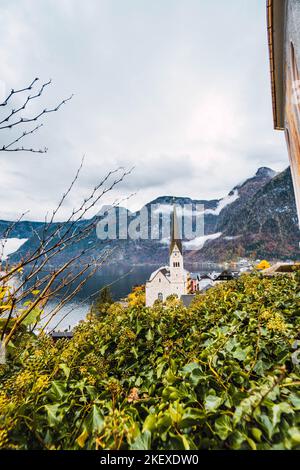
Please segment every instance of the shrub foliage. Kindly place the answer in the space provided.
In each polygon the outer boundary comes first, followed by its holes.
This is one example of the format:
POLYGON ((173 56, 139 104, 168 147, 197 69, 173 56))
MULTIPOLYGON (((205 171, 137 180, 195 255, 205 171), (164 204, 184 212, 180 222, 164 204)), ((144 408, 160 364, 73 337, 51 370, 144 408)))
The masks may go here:
POLYGON ((292 359, 294 342, 299 338, 299 305, 300 301, 299 278, 295 275, 264 279, 258 275, 245 276, 213 288, 204 295, 198 295, 188 310, 176 301, 158 305, 150 309, 134 303, 126 310, 118 304, 111 304, 106 311, 83 322, 77 327, 72 341, 62 340, 55 343, 46 335, 35 336, 24 333, 12 349, 7 364, 1 366, 0 405, 0 447, 16 449, 289 449, 300 449, 300 368, 292 359))

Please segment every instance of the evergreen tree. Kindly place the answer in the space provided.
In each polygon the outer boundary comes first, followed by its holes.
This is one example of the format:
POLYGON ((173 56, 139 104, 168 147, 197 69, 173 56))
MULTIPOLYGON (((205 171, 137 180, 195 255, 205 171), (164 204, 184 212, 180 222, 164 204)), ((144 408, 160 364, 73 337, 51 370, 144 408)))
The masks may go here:
POLYGON ((113 303, 113 301, 110 289, 108 286, 107 286, 102 289, 101 288, 100 294, 97 300, 101 304, 107 303, 109 304, 113 303))
POLYGON ((112 296, 109 287, 105 286, 107 287, 102 288, 98 296, 94 302, 93 302, 90 313, 97 316, 102 314, 106 312, 109 307, 113 302, 112 296))

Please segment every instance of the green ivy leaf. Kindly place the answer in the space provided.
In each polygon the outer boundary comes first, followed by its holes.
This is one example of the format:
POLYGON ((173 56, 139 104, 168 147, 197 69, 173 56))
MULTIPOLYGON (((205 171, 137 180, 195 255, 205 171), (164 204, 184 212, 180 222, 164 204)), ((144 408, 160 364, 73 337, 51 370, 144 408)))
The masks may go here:
POLYGON ((257 450, 257 448, 256 444, 251 438, 247 437, 246 439, 248 443, 248 444, 252 450, 257 450))
POLYGON ((158 432, 162 433, 170 427, 172 423, 172 421, 169 415, 166 414, 159 418, 156 425, 157 427, 158 432))
POLYGON ((268 438, 271 440, 273 436, 274 428, 272 422, 268 416, 264 414, 261 414, 259 418, 260 423, 264 430, 267 434, 268 438))
POLYGON ((61 423, 63 416, 60 409, 60 404, 56 404, 58 403, 54 404, 51 404, 45 405, 45 408, 47 412, 47 416, 48 422, 50 427, 54 427, 60 423, 61 423))
POLYGON ((66 385, 64 382, 60 381, 52 381, 51 386, 51 387, 49 390, 47 395, 54 401, 61 402, 66 395, 66 385))
POLYGON ((143 433, 138 436, 130 446, 130 450, 151 450, 151 435, 150 431, 146 430, 143 433))
POLYGON ((300 444, 300 429, 296 427, 293 427, 288 430, 288 433, 292 440, 294 444, 300 444))
POLYGON ((62 363, 62 364, 59 365, 60 369, 62 369, 67 379, 69 378, 70 372, 71 371, 69 367, 67 365, 62 363))
POLYGON ((164 368, 166 364, 166 361, 161 361, 156 368, 157 374, 157 375, 158 380, 161 376, 164 368))
POLYGON ((226 440, 233 429, 232 426, 231 421, 229 416, 225 415, 223 415, 216 420, 215 425, 215 429, 216 433, 220 438, 222 440, 226 440))
POLYGON ((237 348, 236 349, 232 354, 234 358, 240 361, 245 361, 249 353, 252 349, 252 347, 250 346, 246 348, 239 347, 237 348))
POLYGON ((94 404, 85 422, 86 424, 86 428, 91 431, 89 432, 95 433, 99 433, 103 430, 104 426, 104 419, 102 414, 98 407, 94 404))
POLYGON ((151 329, 148 329, 147 334, 146 332, 146 337, 147 341, 152 341, 154 339, 154 335, 151 329))
POLYGON ((149 414, 145 420, 143 426, 143 432, 146 431, 154 432, 154 431, 156 427, 157 416, 154 414, 149 414))
POLYGON ((181 428, 185 428, 194 426, 199 424, 206 420, 206 416, 204 412, 200 409, 194 408, 189 408, 185 410, 185 411, 180 422, 179 421, 178 426, 181 428))
POLYGON ((279 404, 275 404, 272 408, 273 417, 272 422, 274 428, 280 422, 281 418, 281 416, 283 413, 288 414, 293 413, 293 411, 291 407, 288 403, 284 402, 283 402, 279 404))
POLYGON ((252 434, 256 441, 261 442, 262 435, 262 431, 258 428, 256 427, 255 427, 251 428, 251 430, 252 434))
POLYGON ((222 398, 215 395, 209 394, 211 395, 206 396, 204 402, 204 404, 206 411, 210 412, 214 412, 215 411, 219 408, 223 401, 223 399, 222 398))

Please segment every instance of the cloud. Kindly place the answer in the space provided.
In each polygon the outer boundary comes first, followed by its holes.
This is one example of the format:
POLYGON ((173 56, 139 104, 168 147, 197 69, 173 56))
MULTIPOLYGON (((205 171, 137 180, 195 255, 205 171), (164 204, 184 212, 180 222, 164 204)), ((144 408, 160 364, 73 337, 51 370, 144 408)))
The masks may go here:
POLYGON ((2 261, 7 259, 7 256, 12 253, 18 250, 27 240, 27 239, 10 238, 8 239, 0 239, 1 245, 0 255, 1 253, 0 259, 0 261, 2 257, 2 261))
MULTIPOLYGON (((259 0, 237 0, 209 2, 205 0, 167 0, 160 2, 93 0, 84 3, 77 0, 3 0, 1 4, 2 27, 0 33, 1 77, 8 89, 26 84, 37 75, 43 80, 53 78, 53 84, 41 99, 36 101, 28 112, 52 105, 74 92, 74 99, 56 114, 47 116, 39 133, 27 139, 37 147, 49 146, 49 153, 43 157, 29 154, 1 155, 0 191, 2 215, 9 213, 16 215, 30 208, 30 219, 42 219, 47 211, 51 211, 72 178, 84 153, 86 161, 80 182, 60 214, 61 219, 108 170, 121 166, 128 168, 134 165, 136 169, 104 203, 110 203, 112 199, 137 192, 128 202, 130 209, 137 210, 145 203, 161 195, 188 196, 194 199, 222 198, 239 181, 255 173, 258 166, 273 166, 275 170, 282 170, 288 163, 283 134, 273 132, 266 34, 265 5, 259 0)), ((0 139, 11 137, 7 132, 0 139)))
POLYGON ((222 233, 220 232, 218 233, 212 234, 199 237, 187 242, 184 242, 184 245, 185 249, 190 250, 198 250, 202 249, 206 242, 217 239, 217 238, 221 237, 222 233))
POLYGON ((239 198, 238 190, 234 190, 233 193, 220 200, 216 208, 217 209, 209 209, 205 210, 205 214, 208 214, 219 215, 220 213, 226 206, 231 204, 239 198))

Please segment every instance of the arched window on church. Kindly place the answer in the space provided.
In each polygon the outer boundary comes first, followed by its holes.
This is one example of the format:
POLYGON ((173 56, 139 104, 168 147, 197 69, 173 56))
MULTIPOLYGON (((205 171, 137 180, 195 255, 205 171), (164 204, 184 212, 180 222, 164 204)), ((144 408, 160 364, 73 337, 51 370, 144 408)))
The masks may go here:
POLYGON ((158 293, 158 299, 159 301, 163 301, 163 294, 162 293, 158 293))

